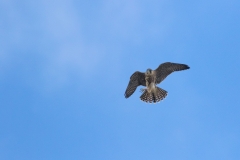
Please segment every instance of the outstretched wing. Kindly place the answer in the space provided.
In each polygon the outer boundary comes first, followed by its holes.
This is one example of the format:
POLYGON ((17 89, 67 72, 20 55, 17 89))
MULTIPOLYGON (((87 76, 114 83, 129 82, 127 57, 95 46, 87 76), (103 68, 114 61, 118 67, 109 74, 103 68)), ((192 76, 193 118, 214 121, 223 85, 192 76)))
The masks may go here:
POLYGON ((161 82, 170 74, 175 71, 179 71, 189 69, 190 67, 188 65, 175 63, 167 62, 165 63, 164 63, 160 65, 159 66, 155 71, 156 73, 156 82, 157 84, 161 82))
POLYGON ((137 71, 135 73, 134 72, 130 78, 130 79, 129 83, 125 92, 125 98, 127 98, 131 96, 139 85, 141 85, 146 86, 145 75, 144 73, 137 71))

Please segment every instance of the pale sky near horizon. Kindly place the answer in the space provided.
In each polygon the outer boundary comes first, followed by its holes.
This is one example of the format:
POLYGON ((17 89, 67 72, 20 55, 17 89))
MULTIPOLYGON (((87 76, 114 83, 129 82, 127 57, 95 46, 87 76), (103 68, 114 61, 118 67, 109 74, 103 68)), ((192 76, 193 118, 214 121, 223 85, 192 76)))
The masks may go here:
POLYGON ((0 7, 0 154, 0 159, 9 160, 136 160, 240 160, 240 100, 239 96, 240 86, 239 62, 240 58, 240 1, 236 0, 200 1, 155 0, 151 1, 138 0, 92 1, 62 0, 56 1, 40 0, 32 1, 0 0, 0 7), (176 72, 167 77, 159 86, 169 92, 167 98, 155 105, 143 103, 140 99, 140 86, 130 98, 124 99, 124 93, 131 75, 137 70, 145 72, 147 68, 156 69, 160 63, 167 62, 185 63, 190 66, 190 70, 176 72))

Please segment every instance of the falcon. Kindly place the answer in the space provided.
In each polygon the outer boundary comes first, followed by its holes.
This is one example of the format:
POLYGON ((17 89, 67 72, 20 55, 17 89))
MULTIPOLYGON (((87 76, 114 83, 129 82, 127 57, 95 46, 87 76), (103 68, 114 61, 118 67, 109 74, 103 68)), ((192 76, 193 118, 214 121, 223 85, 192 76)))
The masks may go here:
POLYGON ((161 83, 166 77, 172 73, 172 72, 177 71, 185 70, 190 68, 188 65, 184 64, 166 62, 161 64, 160 64, 158 68, 156 70, 148 69, 147 69, 145 73, 137 71, 133 73, 130 79, 129 83, 125 92, 125 98, 128 98, 134 93, 138 86, 142 85, 147 87, 141 89, 142 94, 140 97, 141 100, 148 103, 155 103, 159 102, 164 99, 167 95, 168 92, 158 87, 157 88, 157 84, 161 83))

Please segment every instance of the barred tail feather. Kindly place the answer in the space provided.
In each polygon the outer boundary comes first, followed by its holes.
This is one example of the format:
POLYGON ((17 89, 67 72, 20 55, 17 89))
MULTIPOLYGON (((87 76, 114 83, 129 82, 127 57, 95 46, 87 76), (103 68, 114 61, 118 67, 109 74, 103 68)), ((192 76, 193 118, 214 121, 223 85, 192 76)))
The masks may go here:
POLYGON ((158 87, 156 87, 155 90, 154 90, 150 92, 149 92, 145 89, 143 92, 143 93, 140 97, 141 100, 148 103, 156 103, 164 99, 167 95, 167 91, 164 90, 158 87))

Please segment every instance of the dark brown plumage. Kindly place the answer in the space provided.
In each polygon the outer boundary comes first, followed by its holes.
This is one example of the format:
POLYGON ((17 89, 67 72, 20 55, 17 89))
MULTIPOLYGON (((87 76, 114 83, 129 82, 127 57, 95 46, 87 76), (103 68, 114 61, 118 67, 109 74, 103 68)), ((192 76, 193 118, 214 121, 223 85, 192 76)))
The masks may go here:
POLYGON ((130 79, 129 83, 125 92, 125 98, 127 98, 131 96, 135 91, 137 87, 141 85, 147 87, 144 89, 142 89, 143 94, 141 95, 140 99, 146 102, 155 103, 160 101, 166 97, 168 92, 164 90, 156 86, 156 85, 160 83, 170 74, 175 71, 179 71, 184 70, 191 68, 188 65, 175 63, 167 62, 160 65, 159 66, 156 70, 146 69, 148 70, 144 73, 138 71, 134 72, 130 78, 130 79))

